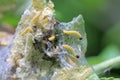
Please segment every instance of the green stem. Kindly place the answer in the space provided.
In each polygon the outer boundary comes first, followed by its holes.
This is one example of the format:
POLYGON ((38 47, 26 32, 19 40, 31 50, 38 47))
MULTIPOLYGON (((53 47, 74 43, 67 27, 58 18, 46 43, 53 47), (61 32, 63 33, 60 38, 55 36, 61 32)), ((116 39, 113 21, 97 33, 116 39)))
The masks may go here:
POLYGON ((120 56, 113 58, 109 60, 103 62, 93 66, 93 67, 96 72, 97 73, 98 73, 108 68, 112 67, 118 63, 120 63, 120 56))

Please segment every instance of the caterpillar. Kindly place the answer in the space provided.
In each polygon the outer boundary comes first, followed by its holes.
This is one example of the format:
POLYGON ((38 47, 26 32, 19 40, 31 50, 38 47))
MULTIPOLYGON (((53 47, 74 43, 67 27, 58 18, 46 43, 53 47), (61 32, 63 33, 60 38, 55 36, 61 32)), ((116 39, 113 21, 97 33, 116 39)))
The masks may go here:
POLYGON ((7 46, 7 43, 6 42, 0 41, 0 46, 7 46))
POLYGON ((21 34, 23 36, 29 32, 33 32, 33 29, 31 27, 27 27, 21 34))

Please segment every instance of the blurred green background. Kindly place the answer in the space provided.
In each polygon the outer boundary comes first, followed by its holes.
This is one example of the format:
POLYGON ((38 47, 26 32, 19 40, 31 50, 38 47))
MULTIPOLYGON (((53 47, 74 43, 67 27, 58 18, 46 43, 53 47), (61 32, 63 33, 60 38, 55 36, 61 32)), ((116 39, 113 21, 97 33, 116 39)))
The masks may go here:
MULTIPOLYGON (((81 14, 83 15, 85 22, 86 30, 88 41, 88 46, 86 54, 87 59, 89 64, 91 65, 99 63, 105 60, 107 60, 116 56, 119 56, 120 54, 120 0, 51 0, 55 3, 56 17, 59 21, 66 22, 71 21, 73 17, 75 17, 81 14)), ((18 23, 23 12, 28 5, 32 3, 31 2, 30 0, 0 0, 0 31, 6 31, 11 33, 14 34, 15 29, 18 23)), ((112 75, 111 74, 118 77, 119 76, 120 78, 120 66, 118 66, 113 69, 105 71, 103 72, 108 76, 112 75)))

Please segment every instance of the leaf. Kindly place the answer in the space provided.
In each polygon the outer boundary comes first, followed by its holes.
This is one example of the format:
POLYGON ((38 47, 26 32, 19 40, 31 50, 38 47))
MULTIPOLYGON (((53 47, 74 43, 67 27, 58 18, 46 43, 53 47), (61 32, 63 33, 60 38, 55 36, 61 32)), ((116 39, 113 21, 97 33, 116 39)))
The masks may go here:
POLYGON ((106 46, 101 52, 98 56, 95 56, 87 58, 88 62, 92 65, 94 65, 106 60, 113 58, 117 56, 119 56, 119 51, 120 53, 118 46, 117 46, 113 44, 110 44, 106 46))
POLYGON ((120 32, 120 24, 116 24, 116 25, 112 27, 108 30, 103 38, 103 44, 106 45, 110 44, 114 44, 118 46, 120 49, 120 34, 119 36, 120 32))
MULTIPOLYGON (((78 65, 77 63, 78 66, 83 65, 81 66, 86 65, 88 66, 88 64, 84 56, 86 51, 87 45, 87 39, 85 30, 84 21, 81 15, 77 16, 79 17, 74 18, 71 22, 65 23, 63 23, 63 22, 56 26, 57 30, 58 30, 59 34, 61 34, 59 37, 62 38, 63 36, 64 40, 64 44, 66 44, 70 45, 73 49, 74 50, 78 53, 76 54, 80 54, 81 55, 79 61, 78 65), (81 33, 83 39, 81 40, 78 39, 77 36, 73 35, 62 35, 62 32, 64 30, 72 31, 72 30, 80 32, 80 35, 81 33)), ((79 69, 77 72, 74 72, 74 67, 72 72, 71 70, 73 69, 70 69, 71 74, 73 73, 77 75, 75 76, 76 75, 71 75, 71 77, 73 80, 77 80, 79 78, 80 80, 84 79, 84 77, 87 76, 87 78, 86 77, 85 79, 90 80, 99 80, 98 77, 94 72, 91 67, 89 67, 90 69, 89 75, 88 77, 86 72, 86 74, 83 73, 85 72, 84 71, 88 70, 85 68, 84 69, 80 67, 77 69, 79 69), (83 75, 84 76, 80 76, 81 74, 85 74, 83 75), (82 70, 83 72, 80 72, 78 71, 80 70, 80 71, 82 70), (77 76, 78 74, 79 76, 77 76)), ((54 80, 59 80, 59 78, 62 78, 62 80, 66 80, 66 79, 70 78, 69 70, 68 72, 66 71, 64 72, 69 74, 66 74, 62 73, 64 74, 59 74, 59 73, 58 71, 58 75, 54 76, 57 78, 54 80), (62 77, 63 76, 65 77, 62 77)), ((60 71, 62 71, 61 69, 60 71)))
POLYGON ((105 60, 116 57, 117 55, 118 57, 120 52, 118 46, 114 45, 115 44, 111 44, 109 45, 103 49, 99 56, 101 58, 105 60))
MULTIPOLYGON (((77 36, 73 35, 69 35, 68 37, 68 35, 64 35, 64 39, 65 43, 74 47, 76 49, 74 50, 79 50, 78 45, 82 46, 80 47, 82 51, 82 55, 83 54, 86 52, 87 44, 86 32, 85 31, 84 21, 81 15, 77 16, 79 17, 74 18, 71 22, 67 23, 64 23, 62 22, 57 26, 59 30, 66 30, 71 31, 69 30, 81 32, 79 33, 81 34, 83 39, 81 40, 78 39, 77 36)), ((81 51, 77 51, 78 53, 81 51)))

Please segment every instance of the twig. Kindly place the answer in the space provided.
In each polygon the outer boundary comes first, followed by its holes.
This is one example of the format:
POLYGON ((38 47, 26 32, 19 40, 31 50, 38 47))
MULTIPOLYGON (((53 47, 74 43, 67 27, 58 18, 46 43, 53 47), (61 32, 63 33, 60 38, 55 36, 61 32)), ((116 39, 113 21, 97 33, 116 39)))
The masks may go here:
POLYGON ((118 63, 120 63, 120 56, 113 58, 109 60, 103 62, 93 66, 93 67, 96 72, 97 73, 98 73, 108 68, 112 67, 118 63))

